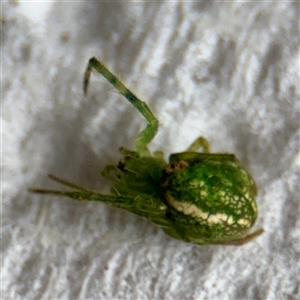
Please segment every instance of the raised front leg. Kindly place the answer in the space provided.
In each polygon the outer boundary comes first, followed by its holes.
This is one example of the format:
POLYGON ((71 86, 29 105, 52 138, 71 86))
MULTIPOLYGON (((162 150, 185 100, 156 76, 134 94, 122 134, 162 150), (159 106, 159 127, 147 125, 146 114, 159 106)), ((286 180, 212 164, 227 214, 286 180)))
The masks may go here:
POLYGON ((148 123, 146 127, 138 136, 135 141, 136 151, 142 156, 151 156, 147 147, 148 143, 153 139, 157 132, 159 124, 157 120, 149 108, 146 103, 145 103, 139 99, 115 76, 99 61, 94 57, 90 59, 84 75, 84 93, 87 94, 88 84, 89 86, 89 80, 92 69, 94 69, 105 77, 125 98, 144 116, 148 123))

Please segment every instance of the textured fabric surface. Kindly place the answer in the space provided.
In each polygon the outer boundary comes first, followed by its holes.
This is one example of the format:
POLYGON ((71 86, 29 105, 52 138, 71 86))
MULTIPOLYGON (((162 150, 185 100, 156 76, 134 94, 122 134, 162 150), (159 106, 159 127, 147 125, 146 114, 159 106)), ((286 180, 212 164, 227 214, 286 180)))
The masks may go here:
POLYGON ((1 299, 300 299, 299 249, 299 4, 295 2, 186 2, 174 1, 159 3, 105 2, 2 3, 2 153, 2 250, 1 299), (160 122, 160 130, 150 147, 152 151, 162 149, 166 155, 183 150, 200 134, 211 142, 212 151, 235 153, 254 177, 258 186, 259 217, 254 229, 264 228, 266 233, 242 247, 224 246, 196 246, 172 239, 148 221, 111 206, 97 203, 78 202, 58 197, 34 195, 27 192, 28 187, 54 188, 59 186, 46 178, 49 172, 86 187, 108 191, 109 182, 101 178, 100 172, 107 163, 118 163, 120 146, 133 148, 134 139, 146 122, 100 75, 93 74, 88 98, 82 96, 82 78, 88 59, 96 55, 143 100, 147 102, 160 122))

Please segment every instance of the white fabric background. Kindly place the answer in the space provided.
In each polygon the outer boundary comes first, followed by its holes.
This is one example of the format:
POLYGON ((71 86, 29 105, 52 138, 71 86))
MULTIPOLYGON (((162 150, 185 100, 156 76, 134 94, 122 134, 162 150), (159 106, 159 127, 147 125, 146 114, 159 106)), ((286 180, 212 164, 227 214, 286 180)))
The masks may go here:
POLYGON ((187 2, 174 1, 165 3, 94 2, 2 3, 2 153, 2 252, 1 299, 299 299, 299 51, 299 3, 270 1, 246 2, 187 2), (110 183, 101 178, 100 172, 107 163, 117 163, 120 156, 118 150, 121 145, 132 149, 135 137, 146 124, 142 117, 99 75, 93 74, 89 96, 82 97, 82 78, 88 59, 96 55, 138 95, 147 102, 160 121, 160 131, 150 146, 151 150, 162 149, 166 154, 183 151, 199 134, 209 139, 213 152, 234 152, 255 178, 259 189, 258 197, 259 217, 254 229, 263 227, 267 232, 243 247, 221 246, 194 246, 170 238, 148 221, 122 210, 104 204, 79 202, 59 197, 34 195, 27 192, 28 187, 59 187, 46 177, 49 172, 90 188, 108 190, 110 183))

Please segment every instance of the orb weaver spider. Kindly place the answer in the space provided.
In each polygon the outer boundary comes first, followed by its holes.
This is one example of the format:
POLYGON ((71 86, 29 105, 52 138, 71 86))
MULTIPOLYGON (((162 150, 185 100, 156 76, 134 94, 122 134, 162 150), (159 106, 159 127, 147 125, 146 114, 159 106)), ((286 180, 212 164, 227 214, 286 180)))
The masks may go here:
POLYGON ((211 244, 234 245, 242 245, 264 232, 262 228, 253 233, 246 235, 255 223, 258 211, 255 199, 257 191, 255 182, 236 157, 232 154, 210 153, 208 140, 199 136, 184 152, 171 154, 167 163, 164 159, 162 152, 158 151, 151 154, 147 146, 152 141, 158 130, 159 123, 147 105, 138 98, 114 75, 99 61, 94 57, 89 60, 84 77, 84 94, 87 94, 91 71, 95 70, 106 78, 147 120, 147 126, 137 137, 135 141, 135 152, 121 147, 122 157, 118 165, 107 165, 102 172, 102 176, 112 181, 111 194, 105 194, 84 188, 52 175, 48 175, 51 179, 72 189, 68 191, 41 189, 30 189, 31 193, 50 194, 69 197, 76 200, 98 201, 111 204, 147 218, 160 227, 171 237, 187 242, 199 245, 211 244), (199 148, 203 148, 203 152, 198 152, 199 148))

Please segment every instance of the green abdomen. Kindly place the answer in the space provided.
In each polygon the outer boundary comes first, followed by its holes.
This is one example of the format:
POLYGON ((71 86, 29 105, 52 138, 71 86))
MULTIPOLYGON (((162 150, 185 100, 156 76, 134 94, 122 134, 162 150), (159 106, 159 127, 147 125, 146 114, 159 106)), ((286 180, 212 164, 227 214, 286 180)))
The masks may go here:
POLYGON ((187 166, 181 169, 177 167, 168 174, 165 182, 166 192, 165 191, 166 203, 169 208, 169 213, 174 221, 179 237, 191 242, 202 243, 204 244, 235 239, 237 239, 244 235, 253 225, 257 216, 257 209, 255 201, 256 191, 255 184, 251 177, 240 165, 237 160, 234 162, 215 160, 212 159, 204 162, 193 163, 187 162, 187 166))

